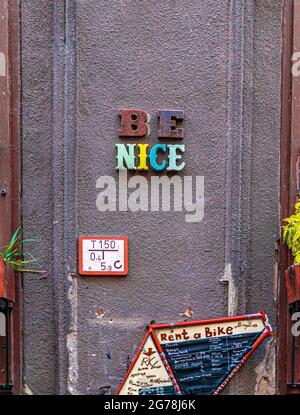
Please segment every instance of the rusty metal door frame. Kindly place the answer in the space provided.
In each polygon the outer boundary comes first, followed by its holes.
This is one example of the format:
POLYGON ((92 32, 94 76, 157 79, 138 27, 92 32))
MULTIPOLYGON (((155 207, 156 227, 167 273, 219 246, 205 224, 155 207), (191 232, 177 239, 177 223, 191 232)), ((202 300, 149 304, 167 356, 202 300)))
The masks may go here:
MULTIPOLYGON (((282 106, 281 129, 281 164, 280 187, 280 218, 288 216, 293 210, 295 202, 299 193, 298 184, 299 180, 297 171, 298 167, 297 159, 300 152, 300 76, 292 76, 292 58, 295 52, 300 52, 300 0, 284 0, 283 5, 283 34, 282 71, 282 106)), ((280 247, 279 264, 278 306, 277 379, 277 389, 280 394, 295 393, 300 393, 300 388, 289 388, 288 385, 291 381, 292 365, 292 354, 291 315, 288 308, 284 276, 285 269, 290 265, 291 259, 287 249, 281 241, 280 247)), ((300 361, 300 348, 294 344, 295 361, 298 365, 300 361)), ((299 347, 299 337, 296 342, 299 347)), ((297 379, 294 383, 299 383, 297 379)))
MULTIPOLYGON (((0 35, 0 139, 0 246, 6 244, 9 240, 13 231, 19 226, 21 221, 20 206, 20 196, 21 192, 20 179, 20 7, 19 0, 0 0, 0 16, 1 20, 0 35)), ((11 272, 11 282, 14 292, 15 301, 12 312, 11 324, 12 328, 11 345, 11 380, 13 385, 12 393, 19 394, 22 390, 22 346, 21 323, 21 278, 19 274, 11 272)))

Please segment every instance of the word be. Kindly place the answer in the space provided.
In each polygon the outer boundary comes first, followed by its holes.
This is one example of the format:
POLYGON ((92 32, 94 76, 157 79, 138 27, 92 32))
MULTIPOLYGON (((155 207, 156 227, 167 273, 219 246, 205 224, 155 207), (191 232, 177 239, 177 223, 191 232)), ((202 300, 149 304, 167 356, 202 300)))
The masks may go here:
MULTIPOLYGON (((149 150, 149 144, 116 144, 117 154, 117 169, 121 170, 125 168, 131 170, 147 171, 150 167, 156 171, 180 171, 184 168, 185 163, 180 161, 185 150, 185 146, 176 144, 156 144, 149 150)), ((145 137, 150 134, 149 119, 149 115, 144 111, 136 109, 125 109, 119 111, 121 122, 121 128, 119 134, 120 137, 145 137)), ((158 112, 159 125, 158 134, 158 138, 183 139, 183 128, 179 126, 182 122, 184 117, 183 111, 167 110, 158 112)))
MULTIPOLYGON (((146 112, 138 109, 126 109, 118 111, 121 121, 121 128, 119 134, 120 137, 144 137, 150 134, 149 120, 150 118, 146 112)), ((176 138, 183 139, 183 129, 177 125, 182 122, 184 118, 184 112, 180 110, 165 110, 158 112, 159 125, 158 136, 160 138, 176 138)))

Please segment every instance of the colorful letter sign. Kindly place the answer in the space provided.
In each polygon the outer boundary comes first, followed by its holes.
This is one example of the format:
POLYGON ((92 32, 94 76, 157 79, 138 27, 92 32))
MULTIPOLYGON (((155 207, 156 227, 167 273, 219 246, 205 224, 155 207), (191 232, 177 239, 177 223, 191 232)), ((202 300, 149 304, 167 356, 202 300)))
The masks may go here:
MULTIPOLYGON (((128 144, 116 143, 117 157, 117 170, 127 169, 130 170, 147 170, 151 167, 154 171, 161 172, 165 170, 169 172, 180 172, 184 167, 186 163, 182 160, 185 150, 185 145, 181 144, 173 144, 161 143, 153 145, 151 149, 147 143, 128 144)), ((118 112, 121 120, 121 128, 118 135, 123 138, 133 138, 146 137, 150 132, 149 122, 150 116, 144 111, 137 109, 123 109, 118 112)), ((158 114, 159 123, 158 138, 163 139, 183 139, 183 128, 184 112, 181 110, 160 110, 158 114)))
POLYGON ((117 395, 212 395, 219 393, 265 338, 273 334, 264 310, 258 313, 249 315, 223 318, 219 319, 162 324, 151 324, 137 353, 122 383, 117 391, 117 395))
POLYGON ((79 238, 79 273, 82 275, 128 275, 128 237, 98 236, 83 236, 79 238))

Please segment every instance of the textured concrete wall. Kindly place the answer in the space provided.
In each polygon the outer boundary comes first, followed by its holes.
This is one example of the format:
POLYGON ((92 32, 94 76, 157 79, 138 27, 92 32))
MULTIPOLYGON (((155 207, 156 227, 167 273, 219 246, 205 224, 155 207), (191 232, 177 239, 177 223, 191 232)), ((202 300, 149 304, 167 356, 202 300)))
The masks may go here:
POLYGON ((24 338, 24 382, 34 393, 45 394, 56 393, 56 377, 57 371, 56 348, 56 322, 54 310, 52 250, 53 242, 53 205, 54 197, 52 185, 52 139, 53 135, 52 120, 53 83, 52 74, 52 20, 53 12, 51 2, 25 1, 22 5, 22 147, 23 154, 22 177, 23 196, 22 201, 23 221, 26 234, 40 239, 38 245, 30 248, 41 261, 43 267, 47 272, 44 276, 25 274, 24 279, 24 318, 23 322, 24 338))
MULTIPOLYGON (((26 383, 33 393, 70 393, 98 394, 106 387, 113 394, 141 340, 145 325, 151 321, 179 321, 188 307, 192 307, 194 319, 224 316, 229 312, 253 312, 265 307, 275 323, 274 283, 273 262, 278 223, 278 182, 279 158, 281 2, 255 1, 182 1, 66 1, 66 20, 62 3, 26 0, 22 2, 23 68, 23 220, 27 235, 41 236, 42 242, 37 250, 47 271, 45 278, 27 275, 24 279, 24 354, 26 383), (118 108, 136 107, 154 114, 158 109, 173 108, 185 110, 185 170, 181 175, 205 176, 205 212, 203 222, 186 223, 182 212, 99 212, 96 207, 96 179, 104 174, 116 177, 115 143, 119 142, 118 108), (80 277, 77 272, 76 244, 78 235, 125 235, 129 236, 129 275, 125 277, 80 277)), ((233 381, 227 393, 253 393, 266 370, 264 346, 233 381)), ((152 117, 149 144, 157 144, 156 123, 152 117)))

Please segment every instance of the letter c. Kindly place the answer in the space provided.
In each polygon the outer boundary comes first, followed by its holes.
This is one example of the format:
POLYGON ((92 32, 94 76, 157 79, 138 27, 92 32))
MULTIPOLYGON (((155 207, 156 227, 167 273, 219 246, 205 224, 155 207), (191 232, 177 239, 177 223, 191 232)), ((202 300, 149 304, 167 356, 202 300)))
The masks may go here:
POLYGON ((117 270, 118 269, 122 268, 122 264, 121 263, 118 267, 116 264, 121 262, 118 260, 114 262, 114 266, 117 270))
POLYGON ((161 171, 165 169, 166 165, 166 161, 164 160, 160 165, 156 162, 157 156, 157 151, 160 150, 165 153, 167 148, 167 145, 165 144, 157 144, 153 146, 150 152, 149 157, 150 163, 153 169, 157 171, 161 171))

